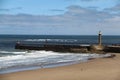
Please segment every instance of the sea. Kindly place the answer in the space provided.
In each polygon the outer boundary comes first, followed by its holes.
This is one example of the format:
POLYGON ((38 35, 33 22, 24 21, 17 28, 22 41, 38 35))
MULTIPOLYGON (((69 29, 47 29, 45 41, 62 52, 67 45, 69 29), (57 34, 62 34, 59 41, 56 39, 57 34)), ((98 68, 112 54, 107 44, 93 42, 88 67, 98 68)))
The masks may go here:
MULTIPOLYGON (((44 68, 49 68, 61 66, 69 65, 88 61, 89 58, 99 58, 107 56, 109 56, 109 54, 104 54, 106 55, 93 53, 92 54, 84 53, 79 53, 61 52, 57 52, 41 50, 23 50, 15 49, 15 45, 18 41, 25 44, 38 45, 36 46, 40 45, 45 44, 46 41, 46 39, 48 44, 63 44, 70 45, 68 44, 75 45, 73 44, 82 45, 86 45, 97 44, 98 42, 98 36, 96 35, 0 35, 0 74, 10 73, 15 72, 27 70, 39 69, 44 68)), ((112 36, 108 35, 110 36, 102 36, 102 44, 106 45, 119 44, 120 44, 120 36, 112 36)))

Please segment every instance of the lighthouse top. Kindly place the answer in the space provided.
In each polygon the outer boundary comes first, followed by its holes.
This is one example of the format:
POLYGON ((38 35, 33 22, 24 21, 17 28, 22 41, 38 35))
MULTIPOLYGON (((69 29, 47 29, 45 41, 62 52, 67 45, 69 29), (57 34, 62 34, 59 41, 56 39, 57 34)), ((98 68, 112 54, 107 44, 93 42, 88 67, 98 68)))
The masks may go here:
POLYGON ((100 34, 102 34, 100 30, 99 33, 100 34))

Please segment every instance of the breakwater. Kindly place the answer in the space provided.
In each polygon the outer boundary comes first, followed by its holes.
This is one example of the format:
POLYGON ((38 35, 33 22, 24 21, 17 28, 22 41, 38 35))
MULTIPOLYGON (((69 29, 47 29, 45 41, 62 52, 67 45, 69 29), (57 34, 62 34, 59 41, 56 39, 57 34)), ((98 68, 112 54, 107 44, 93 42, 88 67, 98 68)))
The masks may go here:
POLYGON ((15 48, 16 49, 32 50, 44 50, 49 51, 64 52, 82 52, 86 53, 91 52, 101 53, 110 52, 115 52, 119 53, 120 51, 120 46, 119 45, 115 46, 117 45, 72 45, 58 44, 45 44, 38 46, 37 44, 36 46, 34 45, 24 44, 20 43, 16 43, 15 48))
POLYGON ((71 43, 64 44, 60 43, 62 44, 49 44, 47 40, 46 40, 44 44, 40 45, 36 44, 38 45, 23 44, 22 44, 19 42, 16 43, 15 48, 16 49, 20 49, 35 50, 42 50, 51 51, 66 52, 82 52, 86 53, 91 52, 99 53, 112 52, 118 52, 119 54, 120 50, 120 45, 118 44, 113 44, 115 45, 111 44, 103 44, 102 41, 102 35, 101 31, 100 30, 98 34, 98 38, 97 42, 98 40, 97 44, 84 43, 87 45, 79 44, 69 44, 71 43))
POLYGON ((42 50, 51 51, 64 52, 88 52, 90 50, 90 46, 88 45, 72 45, 58 44, 44 44, 39 46, 35 45, 37 46, 33 45, 35 46, 27 44, 16 43, 15 48, 16 49, 20 49, 33 50, 42 50))

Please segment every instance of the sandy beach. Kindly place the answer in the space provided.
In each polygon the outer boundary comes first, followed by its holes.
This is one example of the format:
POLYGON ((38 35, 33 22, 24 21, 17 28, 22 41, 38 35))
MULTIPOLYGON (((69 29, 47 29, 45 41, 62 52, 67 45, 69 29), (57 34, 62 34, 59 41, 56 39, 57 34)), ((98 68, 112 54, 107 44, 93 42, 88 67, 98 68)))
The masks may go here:
POLYGON ((8 74, 4 74, 0 75, 0 80, 120 80, 120 54, 114 54, 117 56, 113 58, 105 58, 89 60, 88 62, 82 63, 66 66, 59 67, 53 68, 42 69, 26 71, 12 73, 8 74))

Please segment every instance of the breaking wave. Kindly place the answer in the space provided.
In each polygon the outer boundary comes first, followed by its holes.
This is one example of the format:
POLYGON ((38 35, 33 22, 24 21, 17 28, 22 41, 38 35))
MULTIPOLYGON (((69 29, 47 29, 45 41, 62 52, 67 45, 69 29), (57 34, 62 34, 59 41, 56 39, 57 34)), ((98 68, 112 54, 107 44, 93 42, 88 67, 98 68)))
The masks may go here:
POLYGON ((92 54, 83 54, 67 53, 61 53, 50 51, 23 51, 19 52, 15 51, 11 52, 5 51, 0 51, 0 53, 9 54, 7 53, 12 54, 17 54, 15 55, 9 55, 1 57, 0 58, 0 73, 14 72, 16 70, 14 69, 19 70, 32 67, 38 67, 40 68, 42 64, 42 67, 49 67, 58 66, 59 64, 64 65, 68 64, 67 63, 71 64, 72 63, 77 63, 81 61, 82 63, 82 61, 86 61, 90 58, 96 58, 105 56, 106 55, 92 54))
POLYGON ((35 42, 40 42, 38 41, 45 42, 46 40, 50 42, 52 42, 50 41, 57 42, 77 42, 79 40, 73 39, 27 39, 23 41, 35 42))

